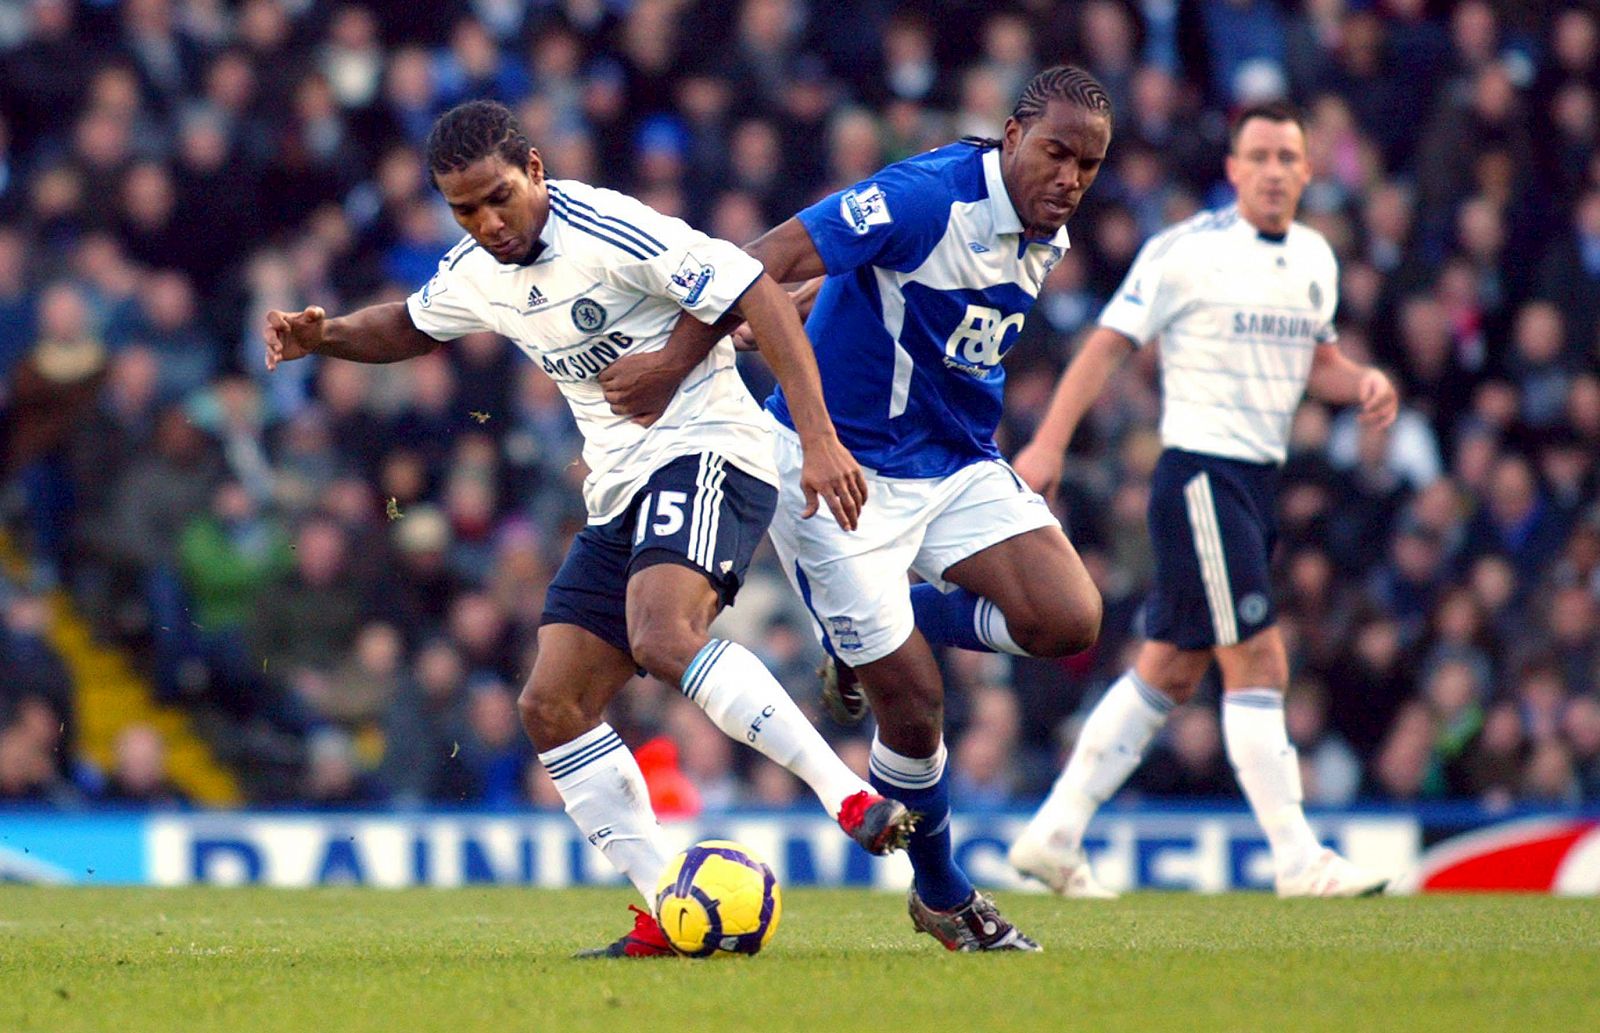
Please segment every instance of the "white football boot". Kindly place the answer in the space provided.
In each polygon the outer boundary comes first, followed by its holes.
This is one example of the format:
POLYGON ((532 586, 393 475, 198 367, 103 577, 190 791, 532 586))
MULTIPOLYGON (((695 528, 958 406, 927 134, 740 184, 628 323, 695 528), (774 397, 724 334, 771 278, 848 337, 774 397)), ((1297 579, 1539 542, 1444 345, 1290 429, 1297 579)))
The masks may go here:
POLYGON ((1390 881, 1388 877, 1374 875, 1355 865, 1330 849, 1324 849, 1298 873, 1288 877, 1280 876, 1276 879, 1276 893, 1281 898, 1306 897, 1325 897, 1342 898, 1375 896, 1381 894, 1390 881))
POLYGON ((1116 899, 1118 894, 1104 887, 1096 880, 1084 850, 1080 847, 1070 849, 1051 845, 1048 840, 1030 836, 1025 832, 1011 847, 1008 853, 1009 864, 1021 874, 1044 883, 1055 894, 1069 898, 1092 899, 1116 899))

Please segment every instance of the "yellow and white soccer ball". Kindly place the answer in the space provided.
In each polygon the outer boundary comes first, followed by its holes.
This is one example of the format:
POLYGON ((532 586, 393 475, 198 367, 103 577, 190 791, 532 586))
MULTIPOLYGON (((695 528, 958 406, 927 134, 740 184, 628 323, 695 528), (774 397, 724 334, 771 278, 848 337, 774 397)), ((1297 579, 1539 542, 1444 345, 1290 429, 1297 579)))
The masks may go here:
POLYGON ((658 884, 655 905, 656 918, 668 942, 682 955, 700 958, 733 954, 754 956, 772 938, 781 917, 781 900, 778 885, 770 867, 755 853, 737 842, 709 839, 692 846, 669 861, 658 884))

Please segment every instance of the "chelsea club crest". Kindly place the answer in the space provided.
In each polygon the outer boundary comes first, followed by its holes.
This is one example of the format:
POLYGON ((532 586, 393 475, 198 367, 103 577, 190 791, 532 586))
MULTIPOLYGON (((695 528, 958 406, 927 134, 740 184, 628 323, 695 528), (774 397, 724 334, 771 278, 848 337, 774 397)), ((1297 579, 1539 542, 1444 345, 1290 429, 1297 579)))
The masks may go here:
POLYGON ((592 333, 601 329, 607 321, 606 310, 598 303, 589 297, 581 297, 574 302, 571 308, 571 318, 578 329, 587 333, 592 333))

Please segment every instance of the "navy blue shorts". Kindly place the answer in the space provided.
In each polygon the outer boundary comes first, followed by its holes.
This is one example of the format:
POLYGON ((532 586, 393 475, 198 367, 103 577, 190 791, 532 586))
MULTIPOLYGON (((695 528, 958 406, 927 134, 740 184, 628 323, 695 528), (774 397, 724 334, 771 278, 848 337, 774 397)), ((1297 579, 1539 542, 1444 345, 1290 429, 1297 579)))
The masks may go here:
POLYGON ((711 452, 675 458, 654 472, 623 513, 606 524, 586 526, 577 536, 549 588, 540 624, 564 623, 579 626, 626 653, 630 653, 625 612, 627 582, 635 571, 661 563, 676 563, 702 572, 716 590, 723 606, 731 605, 776 508, 777 488, 743 472, 711 452))
POLYGON ((1148 514, 1155 561, 1155 584, 1145 610, 1146 637, 1187 649, 1201 649, 1243 642, 1273 623, 1276 615, 1271 600, 1269 563, 1276 536, 1274 508, 1280 471, 1276 466, 1168 449, 1161 455, 1152 478, 1148 514))

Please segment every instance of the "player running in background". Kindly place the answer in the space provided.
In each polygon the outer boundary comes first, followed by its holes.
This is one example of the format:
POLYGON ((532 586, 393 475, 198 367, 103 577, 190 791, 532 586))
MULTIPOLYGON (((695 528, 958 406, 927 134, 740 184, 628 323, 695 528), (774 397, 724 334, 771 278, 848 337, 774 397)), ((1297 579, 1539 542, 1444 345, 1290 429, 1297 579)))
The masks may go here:
MULTIPOLYGON (((858 721, 866 705, 850 677, 858 677, 879 723, 869 756, 872 784, 922 816, 907 850, 916 873, 908 904, 914 924, 953 950, 1039 949, 975 889, 951 855, 942 680, 929 642, 1027 655, 1060 656, 1083 650, 1098 637, 1101 599, 1047 503, 1007 466, 993 440, 1002 409, 1003 360, 1050 270, 1069 244, 1064 225, 1097 175, 1111 140, 1111 105, 1101 85, 1080 69, 1056 66, 1027 83, 1000 140, 969 139, 899 162, 799 213, 747 247, 781 283, 809 281, 797 294, 817 356, 828 404, 842 440, 868 471, 870 494, 854 534, 806 520, 797 481, 802 462, 799 401, 784 384, 767 403, 777 422, 782 498, 770 532, 787 573, 812 615, 838 679, 824 689, 837 716, 858 721), (909 587, 908 568, 927 582, 909 587)), ((640 412, 620 379, 633 369, 620 365, 605 381, 617 411, 640 412)))
POLYGON ((1297 755, 1286 734, 1282 703, 1288 675, 1285 645, 1275 622, 1269 583, 1276 487, 1293 414, 1304 392, 1334 405, 1359 404, 1361 421, 1380 428, 1393 421, 1399 401, 1383 372, 1348 360, 1333 343, 1338 271, 1335 256, 1320 233, 1292 220, 1310 177, 1303 124, 1292 107, 1278 103, 1249 107, 1234 121, 1225 173, 1237 192, 1237 204, 1195 216, 1150 239, 1058 384, 1046 417, 1014 466, 1036 490, 1054 490, 1073 431, 1130 349, 1160 338, 1163 452, 1151 481, 1148 520, 1156 562, 1154 589, 1145 609, 1147 637, 1132 668, 1116 681, 1088 716, 1069 762, 1036 816, 1009 852, 1014 867, 1068 896, 1112 896, 1094 881, 1081 842, 1091 817, 1137 767, 1147 745, 1175 706, 1190 699, 1213 660, 1220 666, 1223 686, 1222 720, 1228 757, 1271 846, 1280 896, 1353 896, 1379 892, 1386 882, 1321 846, 1304 816, 1297 755))
MULTIPOLYGON (((845 766, 754 654, 736 643, 709 638, 708 625, 733 600, 778 499, 770 426, 734 369, 733 345, 724 340, 702 357, 649 426, 612 416, 596 375, 619 356, 680 347, 675 325, 700 328, 733 310, 762 333, 762 351, 795 400, 805 459, 791 485, 811 515, 824 500, 844 532, 854 528, 867 493, 860 469, 838 439, 828 415, 811 349, 789 298, 749 255, 619 193, 546 177, 541 159, 504 106, 472 101, 441 115, 427 142, 433 180, 468 235, 445 255, 434 277, 405 302, 371 306, 338 319, 319 309, 267 314, 267 366, 313 354, 364 362, 393 362, 430 352, 446 341, 486 329, 509 337, 559 384, 585 438, 587 521, 548 590, 534 669, 518 701, 523 723, 576 825, 650 902, 667 857, 639 767, 602 712, 639 666, 677 687, 731 737, 749 744, 805 781, 849 835, 875 854, 903 845, 912 819, 903 805, 880 795, 845 766)), ((598 953, 633 956, 670 953, 652 917, 640 911, 634 931, 598 953)))

